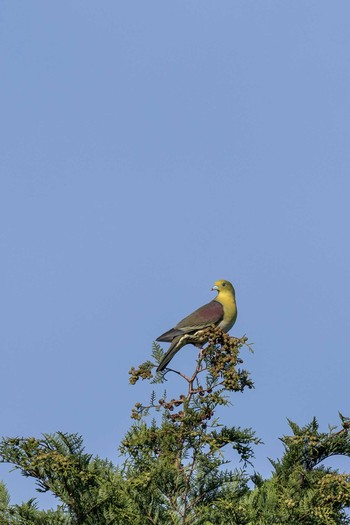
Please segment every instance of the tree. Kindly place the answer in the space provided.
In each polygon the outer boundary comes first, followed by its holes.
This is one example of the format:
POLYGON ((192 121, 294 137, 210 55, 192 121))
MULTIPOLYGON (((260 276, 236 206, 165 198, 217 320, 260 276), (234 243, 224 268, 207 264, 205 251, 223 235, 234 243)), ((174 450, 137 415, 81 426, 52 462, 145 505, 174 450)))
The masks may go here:
POLYGON ((39 510, 34 499, 20 505, 11 505, 7 489, 0 482, 0 525, 255 525, 350 525, 346 509, 350 504, 350 475, 324 466, 324 460, 335 455, 350 456, 350 419, 340 415, 341 430, 331 427, 328 432, 321 432, 316 418, 303 428, 289 421, 293 435, 283 437, 284 453, 280 460, 271 460, 273 471, 271 477, 265 480, 258 474, 249 477, 246 467, 253 461, 253 447, 261 442, 251 429, 225 425, 220 422, 221 407, 229 406, 232 395, 254 386, 247 371, 241 368, 240 348, 248 345, 246 337, 233 338, 214 328, 196 333, 196 340, 209 343, 199 351, 197 363, 192 376, 170 369, 160 373, 153 372, 164 353, 158 344, 153 345, 153 361, 147 361, 129 372, 132 385, 141 379, 149 381, 154 389, 165 384, 170 374, 177 374, 183 381, 184 391, 174 398, 168 399, 167 394, 158 397, 153 391, 149 404, 137 403, 131 412, 134 422, 119 446, 126 459, 120 468, 110 462, 85 453, 81 435, 65 433, 46 434, 39 438, 3 438, 0 442, 0 460, 11 464, 25 476, 35 478, 38 491, 54 493, 60 503, 56 509, 47 511, 39 510), (229 470, 226 451, 229 447, 237 453, 238 462, 229 470))
POLYGON ((39 492, 51 491, 63 504, 49 515, 39 515, 32 500, 23 506, 12 508, 12 523, 39 523, 57 525, 62 524, 91 525, 102 524, 140 524, 139 516, 134 512, 132 502, 127 493, 127 487, 118 469, 109 462, 85 453, 81 436, 59 432, 53 435, 45 434, 42 439, 30 438, 11 438, 3 439, 0 444, 0 456, 2 460, 11 463, 26 477, 31 477, 36 480, 39 492), (42 516, 45 520, 41 521, 42 516))
MULTIPOLYGON (((173 372, 181 376, 186 386, 186 391, 175 399, 167 400, 166 395, 157 401, 154 391, 148 406, 137 403, 132 414, 136 421, 122 442, 121 451, 128 456, 124 470, 127 480, 134 486, 140 510, 152 524, 171 523, 184 525, 195 524, 208 524, 217 501, 222 499, 228 490, 237 497, 246 491, 248 477, 243 469, 228 470, 223 468, 225 464, 224 448, 230 446, 237 452, 243 466, 250 461, 253 455, 252 445, 260 443, 252 430, 225 426, 220 423, 216 413, 218 407, 231 404, 228 395, 233 392, 243 392, 245 388, 252 388, 253 384, 247 371, 238 366, 243 362, 239 356, 239 349, 248 342, 246 337, 239 339, 231 337, 214 327, 195 333, 196 342, 200 337, 209 344, 200 351, 194 373, 190 376, 168 369, 153 376, 154 363, 148 361, 136 369, 131 370, 131 384, 141 378, 157 383, 164 383, 167 374, 173 372), (155 417, 149 425, 145 419, 151 411, 161 414, 159 424, 155 417)), ((153 349, 153 358, 159 362, 163 356, 160 346, 155 343, 153 349)), ((233 516, 232 524, 242 523, 233 516)))
POLYGON ((260 477, 256 479, 256 489, 251 492, 247 498, 247 502, 250 507, 250 523, 258 525, 281 524, 327 525, 350 524, 350 518, 345 511, 346 507, 350 506, 350 475, 339 473, 333 469, 325 467, 322 463, 326 459, 335 455, 342 455, 350 457, 350 437, 349 432, 350 420, 340 414, 342 429, 335 432, 335 427, 331 427, 327 433, 319 431, 319 425, 315 417, 307 426, 299 427, 296 423, 288 421, 294 435, 281 438, 285 451, 281 460, 271 461, 274 468, 272 478, 263 482, 260 477))

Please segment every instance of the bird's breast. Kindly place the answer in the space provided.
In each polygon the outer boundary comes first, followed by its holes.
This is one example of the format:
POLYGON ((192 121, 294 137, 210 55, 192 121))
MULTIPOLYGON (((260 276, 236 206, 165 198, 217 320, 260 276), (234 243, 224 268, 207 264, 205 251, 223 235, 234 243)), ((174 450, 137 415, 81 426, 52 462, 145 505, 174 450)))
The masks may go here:
POLYGON ((224 309, 224 316, 222 320, 218 325, 223 331, 227 332, 231 329, 235 322, 237 317, 237 307, 234 299, 232 298, 226 298, 222 302, 224 309))

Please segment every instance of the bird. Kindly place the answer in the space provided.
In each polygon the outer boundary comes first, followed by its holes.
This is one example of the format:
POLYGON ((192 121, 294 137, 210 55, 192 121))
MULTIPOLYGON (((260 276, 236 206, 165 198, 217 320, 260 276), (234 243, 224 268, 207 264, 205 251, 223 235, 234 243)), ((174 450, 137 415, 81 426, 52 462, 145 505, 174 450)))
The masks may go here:
POLYGON ((224 332, 228 332, 235 323, 237 316, 237 309, 235 297, 235 291, 233 286, 228 280, 217 280, 211 289, 218 292, 217 296, 211 301, 196 310, 183 319, 174 327, 158 337, 155 341, 162 342, 170 342, 171 344, 157 368, 157 372, 163 371, 178 351, 187 344, 192 343, 184 336, 193 334, 199 330, 202 330, 211 326, 215 326, 221 328, 224 332))

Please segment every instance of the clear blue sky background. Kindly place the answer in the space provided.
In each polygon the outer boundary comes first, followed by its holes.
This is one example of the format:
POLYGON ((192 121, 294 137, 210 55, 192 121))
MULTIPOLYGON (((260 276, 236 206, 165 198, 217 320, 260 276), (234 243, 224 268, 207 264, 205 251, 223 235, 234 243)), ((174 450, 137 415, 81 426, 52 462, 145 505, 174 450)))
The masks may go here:
MULTIPOLYGON (((152 341, 186 314, 214 297, 210 289, 216 279, 227 278, 236 286, 239 315, 232 335, 248 334, 256 353, 242 352, 247 366, 257 388, 233 399, 233 406, 223 414, 225 423, 253 427, 266 444, 256 450, 255 469, 267 477, 271 470, 267 457, 277 458, 283 450, 278 437, 289 432, 286 417, 305 425, 315 414, 323 427, 338 422, 337 410, 349 415, 350 175, 350 2, 227 0, 190 2, 87 0, 51 2, 2 0, 0 7, 1 127, 0 147, 1 403, 1 435, 28 436, 59 430, 82 433, 87 451, 120 462, 117 447, 130 424, 130 410, 135 402, 150 398, 150 385, 128 386, 128 369, 150 357, 152 341)), ((6 481, 15 503, 35 495, 32 483, 1 465, 0 478, 6 481)), ((190 372, 195 361, 196 350, 187 346, 174 362, 190 372)), ((349 460, 338 460, 340 470, 349 470, 349 460)), ((171 377, 167 387, 170 394, 178 388, 171 377)))

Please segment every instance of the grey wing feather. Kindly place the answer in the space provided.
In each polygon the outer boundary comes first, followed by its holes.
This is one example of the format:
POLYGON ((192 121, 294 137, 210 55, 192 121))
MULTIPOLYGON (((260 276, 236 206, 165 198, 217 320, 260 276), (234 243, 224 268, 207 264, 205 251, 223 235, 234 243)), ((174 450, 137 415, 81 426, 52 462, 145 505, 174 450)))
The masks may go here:
POLYGON ((175 328, 172 329, 166 332, 157 338, 156 341, 167 342, 171 342, 174 338, 175 337, 183 334, 184 333, 180 330, 178 330, 175 328))
POLYGON ((180 343, 181 339, 181 336, 176 336, 173 340, 168 350, 165 354, 157 368, 157 372, 162 371, 168 364, 174 356, 180 349, 183 345, 180 343))

